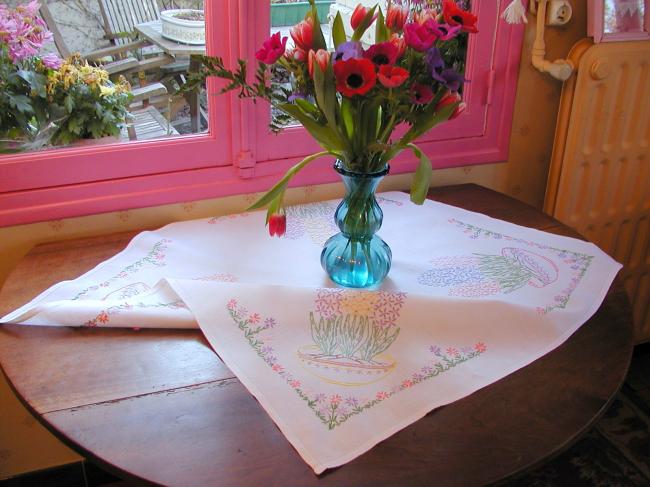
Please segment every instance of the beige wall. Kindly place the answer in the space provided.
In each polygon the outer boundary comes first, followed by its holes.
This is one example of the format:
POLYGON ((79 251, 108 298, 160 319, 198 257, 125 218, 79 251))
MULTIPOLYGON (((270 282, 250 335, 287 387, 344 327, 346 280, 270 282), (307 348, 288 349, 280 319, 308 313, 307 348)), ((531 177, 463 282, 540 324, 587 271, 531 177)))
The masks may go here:
MULTIPOLYGON (((544 196, 548 166, 551 154, 561 87, 560 83, 534 70, 530 63, 530 53, 534 32, 529 23, 523 50, 509 160, 505 163, 435 171, 433 185, 442 185, 473 182, 498 190, 541 208, 544 196)), ((175 220, 196 218, 242 210, 251 200, 252 194, 213 200, 182 203, 153 208, 140 209, 5 228, 0 228, 0 282, 15 264, 35 243, 139 228, 160 226, 175 220)), ((22 473, 78 460, 79 457, 59 443, 23 409, 4 381, 0 378, 0 479, 22 473)), ((586 35, 586 2, 573 2, 575 18, 566 29, 549 31, 547 38, 550 59, 565 57, 572 45, 586 35)), ((295 189, 289 195, 292 203, 336 197, 341 194, 340 184, 295 189)), ((408 189, 409 178, 403 175, 386 178, 384 189, 408 189)))

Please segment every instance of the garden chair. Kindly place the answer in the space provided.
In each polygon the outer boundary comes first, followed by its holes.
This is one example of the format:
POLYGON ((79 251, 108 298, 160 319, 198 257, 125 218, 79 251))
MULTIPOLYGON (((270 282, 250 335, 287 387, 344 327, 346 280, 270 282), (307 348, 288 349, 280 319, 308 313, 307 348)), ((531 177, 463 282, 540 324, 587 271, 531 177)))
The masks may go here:
MULTIPOLYGON (((151 103, 156 100, 163 100, 161 104, 168 106, 168 89, 160 82, 132 87, 133 100, 130 112, 135 121, 129 124, 128 135, 123 133, 123 139, 136 140, 142 140, 179 133, 174 129, 169 127, 169 123, 165 119, 151 103)), ((139 42, 129 42, 98 49, 81 54, 83 58, 94 64, 100 65, 111 75, 126 75, 130 73, 143 72, 152 67, 160 67, 161 63, 168 63, 174 60, 171 56, 164 55, 151 59, 140 60, 127 54, 144 43, 139 42), (112 61, 104 61, 108 58, 112 58, 112 61)), ((55 44, 61 56, 66 57, 70 55, 71 51, 65 41, 46 1, 41 4, 40 13, 53 35, 55 44)))

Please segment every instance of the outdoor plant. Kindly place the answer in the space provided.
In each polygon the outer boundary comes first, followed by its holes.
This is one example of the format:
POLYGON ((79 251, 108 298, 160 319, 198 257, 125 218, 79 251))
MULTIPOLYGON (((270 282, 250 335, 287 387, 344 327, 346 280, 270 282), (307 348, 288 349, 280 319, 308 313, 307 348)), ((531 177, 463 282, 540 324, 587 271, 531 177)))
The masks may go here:
MULTIPOLYGON (((256 53, 258 63, 254 81, 249 81, 247 61, 239 60, 236 69, 227 68, 220 57, 201 56, 203 69, 190 80, 184 89, 192 89, 211 75, 229 81, 222 92, 237 90, 240 97, 267 100, 274 108, 270 129, 278 132, 291 119, 297 120, 322 147, 322 151, 307 157, 288 171, 283 178, 249 209, 268 207, 267 222, 284 219, 283 198, 290 178, 318 157, 335 156, 344 170, 354 173, 371 174, 384 170, 392 159, 405 149, 411 150, 420 161, 412 181, 411 200, 419 205, 424 201, 432 173, 430 159, 413 143, 417 138, 438 124, 459 115, 464 109, 460 94, 465 79, 453 54, 461 51, 465 41, 459 42, 468 33, 477 32, 477 18, 451 0, 443 0, 439 8, 430 8, 430 2, 389 3, 385 15, 380 7, 357 6, 351 18, 352 37, 346 38, 342 17, 338 13, 332 24, 333 47, 326 45, 314 0, 309 0, 311 7, 304 20, 292 28, 291 35, 295 46, 287 51, 287 39, 277 33, 270 37, 256 53), (271 69, 284 69, 290 74, 291 86, 270 80, 271 69), (370 46, 361 45, 361 37, 373 25, 376 41, 370 46), (401 125, 407 126, 401 137, 394 137, 394 130, 401 125)), ((362 214, 366 209, 362 208, 354 214, 362 214)))
POLYGON ((78 55, 73 55, 64 61, 59 70, 53 70, 48 73, 46 90, 48 99, 51 103, 64 107, 67 116, 56 133, 53 142, 57 144, 68 144, 77 140, 91 138, 95 139, 110 136, 119 136, 121 129, 129 115, 127 110, 132 98, 128 82, 122 77, 115 83, 110 80, 106 71, 100 68, 91 66, 78 55))
POLYGON ((36 149, 46 145, 58 127, 57 123, 65 117, 65 113, 61 106, 51 104, 47 98, 46 87, 48 74, 58 69, 62 62, 60 58, 54 54, 40 55, 39 53, 43 45, 51 41, 52 35, 47 29, 46 25, 37 15, 39 4, 34 1, 24 5, 20 5, 13 9, 0 4, 0 152, 24 149, 36 149))
POLYGON ((0 4, 0 151, 4 152, 39 149, 49 144, 67 144, 80 139, 118 135, 128 115, 127 108, 131 100, 130 87, 123 78, 115 84, 109 80, 107 72, 100 68, 90 66, 76 54, 63 61, 55 54, 39 54, 44 45, 53 39, 45 23, 38 15, 39 5, 35 0, 12 9, 0 4))

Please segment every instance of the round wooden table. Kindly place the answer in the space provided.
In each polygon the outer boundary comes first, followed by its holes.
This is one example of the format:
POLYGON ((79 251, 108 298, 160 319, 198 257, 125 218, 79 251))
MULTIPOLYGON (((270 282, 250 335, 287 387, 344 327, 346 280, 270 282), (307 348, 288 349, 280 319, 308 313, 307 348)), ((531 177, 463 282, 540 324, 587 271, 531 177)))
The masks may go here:
MULTIPOLYGON (((625 377, 634 344, 628 301, 620 285, 615 284, 598 312, 560 347, 528 366, 463 399, 435 411, 386 440, 352 462, 317 477, 293 449, 266 413, 208 346, 200 331, 101 329, 4 325, 0 327, 0 364, 19 398, 44 425, 80 454, 121 478, 163 484, 220 485, 301 485, 480 485, 502 479, 531 467, 568 447, 604 412, 625 377)), ((19 264, 0 293, 0 313, 5 314, 59 280, 74 278, 121 250, 134 234, 126 233, 36 246, 19 264)), ((431 198, 511 222, 559 234, 577 236, 575 232, 529 206, 495 192, 472 184, 431 190, 431 198)))

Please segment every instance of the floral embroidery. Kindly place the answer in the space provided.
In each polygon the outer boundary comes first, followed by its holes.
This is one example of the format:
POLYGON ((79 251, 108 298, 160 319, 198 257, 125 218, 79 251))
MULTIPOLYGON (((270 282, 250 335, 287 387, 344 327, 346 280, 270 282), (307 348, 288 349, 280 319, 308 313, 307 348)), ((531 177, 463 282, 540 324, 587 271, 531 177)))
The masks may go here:
POLYGON ((173 309, 186 308, 186 306, 182 300, 175 300, 175 301, 164 303, 160 302, 156 303, 139 303, 135 304, 127 303, 111 306, 106 309, 101 311, 96 317, 85 322, 82 326, 91 327, 96 327, 102 325, 104 325, 110 321, 113 316, 118 314, 124 310, 129 310, 135 308, 164 308, 173 309))
POLYGON ((573 292, 587 271, 593 259, 590 255, 557 248, 488 230, 450 218, 449 222, 459 228, 472 239, 487 238, 504 241, 516 246, 503 247, 500 255, 492 255, 478 254, 437 258, 432 261, 435 267, 424 272, 418 278, 418 282, 423 285, 437 287, 448 287, 450 295, 469 297, 479 297, 502 293, 507 294, 527 286, 542 288, 558 281, 560 274, 559 267, 556 262, 530 249, 539 249, 551 254, 568 269, 572 275, 566 286, 553 298, 553 303, 535 308, 539 314, 543 314, 566 307, 573 292))
POLYGON ((331 203, 324 202, 290 206, 286 207, 287 223, 287 230, 285 237, 292 240, 297 240, 306 235, 317 245, 323 245, 330 236, 338 231, 334 221, 334 213, 337 207, 331 203))
POLYGON ((241 213, 225 215, 214 217, 206 221, 208 224, 213 225, 223 221, 228 221, 237 219, 242 218, 246 218, 252 215, 252 213, 247 212, 241 213))
POLYGON ((194 278, 194 280, 208 281, 227 282, 235 282, 239 281, 238 277, 232 274, 228 273, 216 273, 211 275, 202 276, 194 278))
POLYGON ((399 207, 404 205, 404 203, 400 201, 396 200, 390 199, 382 195, 376 195, 376 199, 377 201, 380 205, 385 204, 391 204, 399 207))
MULTIPOLYGON (((247 310, 241 307, 238 300, 233 298, 226 304, 229 314, 255 352, 274 372, 278 374, 317 417, 328 430, 332 430, 345 422, 352 417, 370 409, 376 405, 405 390, 448 371, 457 366, 486 352, 488 347, 481 341, 472 347, 457 348, 448 346, 443 354, 442 346, 432 345, 427 348, 431 357, 421 369, 398 381, 392 387, 382 389, 369 398, 358 397, 351 395, 332 394, 328 396, 325 394, 311 391, 298 379, 285 369, 278 359, 272 346, 266 343, 263 332, 268 328, 254 325, 257 320, 258 313, 249 314, 247 310)), ((274 318, 266 318, 263 322, 275 322, 274 318)), ((405 296, 395 298, 397 302, 404 301, 405 296)), ((320 297, 332 298, 332 295, 324 294, 320 297)), ((346 347, 343 341, 338 347, 346 347)), ((330 304, 337 299, 329 299, 330 304)))
POLYGON ((168 248, 168 244, 172 242, 170 239, 162 239, 154 244, 152 248, 144 257, 125 267, 112 277, 97 285, 89 286, 78 293, 70 300, 77 300, 89 293, 104 287, 109 287, 111 283, 119 279, 123 279, 138 272, 149 265, 157 267, 161 267, 166 265, 165 260, 166 256, 165 252, 168 248))

